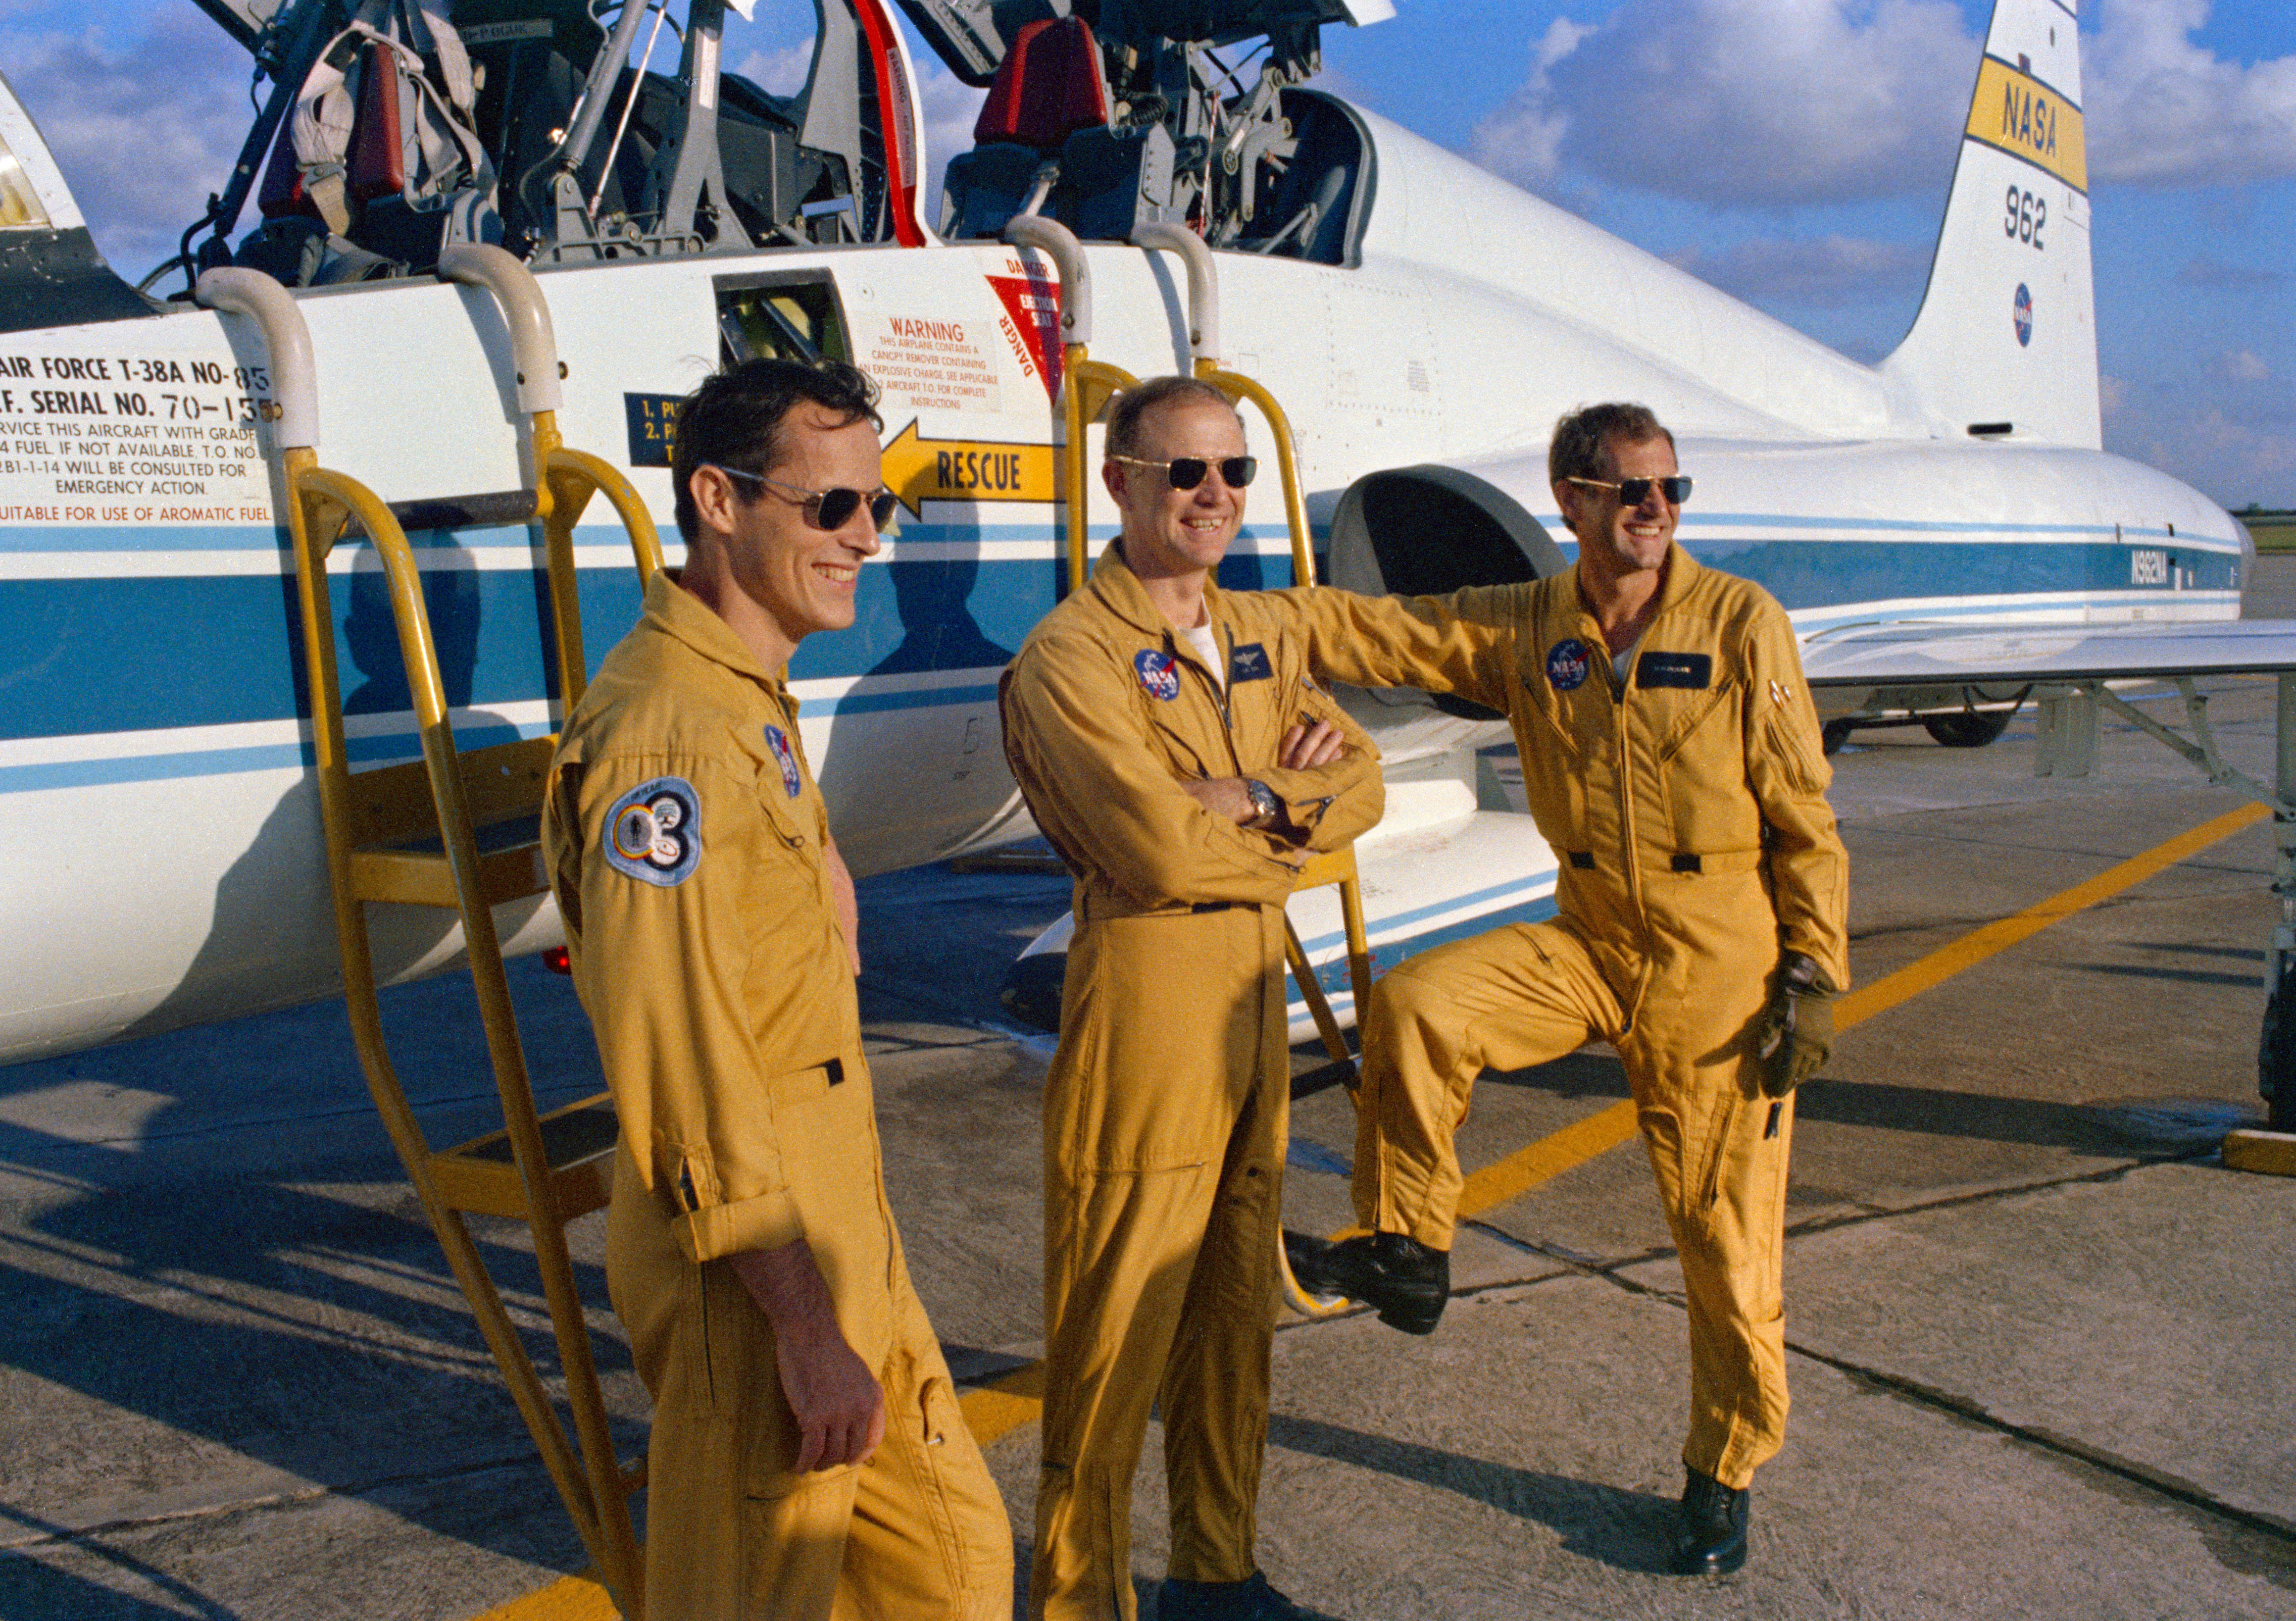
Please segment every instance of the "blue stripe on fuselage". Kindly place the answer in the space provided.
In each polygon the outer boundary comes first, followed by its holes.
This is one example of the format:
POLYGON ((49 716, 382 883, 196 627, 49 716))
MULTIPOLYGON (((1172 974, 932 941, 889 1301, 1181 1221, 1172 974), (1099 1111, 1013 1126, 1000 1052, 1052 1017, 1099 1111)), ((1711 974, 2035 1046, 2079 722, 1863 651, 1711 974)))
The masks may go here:
MULTIPOLYGON (((86 576, 0 581, 0 740, 171 730, 188 726, 284 720, 304 716, 298 607, 277 533, 253 527, 193 530, 7 530, 1 544, 16 552, 266 552, 282 557, 281 573, 86 576)), ((861 678, 858 691, 807 706, 812 714, 986 703, 994 693, 978 673, 999 667, 1054 602, 1062 569, 1048 527, 908 525, 907 542, 1037 541, 1043 555, 1021 560, 909 557, 863 571, 854 629, 807 641, 791 670, 795 680, 861 678), (899 691, 871 691, 868 676, 906 676, 899 691)), ((1808 610, 1879 601, 2058 594, 2106 602, 2131 591, 2130 546, 2101 531, 2048 529, 2030 539, 1748 540, 1702 533, 1685 541, 1700 560, 1763 583, 1791 609, 1808 610)), ((450 702, 459 708, 530 700, 541 695, 540 574, 526 568, 480 568, 457 552, 525 551, 524 529, 467 535, 461 545, 423 536, 428 597, 450 702)), ((398 714, 408 701, 380 574, 365 568, 332 579, 346 707, 351 714, 398 714)), ((636 618, 641 595, 631 571, 615 566, 581 570, 586 654, 593 668, 636 618)), ((2172 553, 2193 589, 2221 592, 2237 587, 2237 554, 2145 534, 2144 546, 2172 553)), ((1287 559, 1247 553, 1222 565, 1222 583, 1239 589, 1289 583, 1287 559)), ((594 526, 578 536, 583 545, 620 547, 619 529, 594 526)), ((1743 526, 1785 527, 1784 520, 1748 518, 1743 526)))

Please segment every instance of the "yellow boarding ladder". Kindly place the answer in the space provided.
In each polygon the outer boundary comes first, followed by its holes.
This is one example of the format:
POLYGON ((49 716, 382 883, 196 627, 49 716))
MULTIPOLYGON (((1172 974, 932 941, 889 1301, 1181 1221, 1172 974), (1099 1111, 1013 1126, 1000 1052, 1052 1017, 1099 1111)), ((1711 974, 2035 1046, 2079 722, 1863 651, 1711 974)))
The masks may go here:
POLYGON ((624 475, 599 457, 565 447, 555 422, 562 371, 543 294, 529 271, 498 247, 461 244, 440 255, 439 276, 490 291, 510 328, 525 488, 390 505, 360 481, 319 464, 315 372, 309 334, 295 302, 273 278, 242 267, 209 270, 196 287, 201 305, 256 320, 268 347, 276 399, 264 413, 274 423, 299 589, 318 784, 350 1026, 373 1098, 419 1199, 584 1544, 626 1617, 643 1616, 641 1567, 627 1502, 644 1477, 618 1461, 565 1238, 567 1224, 607 1204, 618 1125, 603 1093, 542 1115, 537 1111, 514 1016, 492 908, 548 891, 538 824, 554 734, 461 752, 456 748, 417 563, 406 534, 525 522, 539 528, 545 550, 560 713, 570 712, 586 684, 573 552, 573 528, 594 494, 603 493, 627 528, 642 581, 662 565, 653 521, 624 475), (441 1150, 429 1144, 386 1050, 367 913, 376 905, 422 905, 457 913, 504 1121, 503 1129, 441 1150), (326 560, 338 539, 365 536, 385 572, 423 758, 355 773, 348 766, 326 560), (467 1216, 523 1218, 530 1231, 573 1420, 572 1443, 472 1237, 467 1216))
MULTIPOLYGON (((1064 533, 1069 592, 1080 589, 1087 577, 1089 471, 1085 434, 1114 397, 1140 381, 1128 371, 1089 357, 1093 308, 1089 267, 1076 236, 1055 221, 1023 214, 1006 223, 1005 241, 1045 252, 1055 263, 1062 295, 1064 533)), ((1217 271, 1210 251, 1199 235, 1180 225, 1152 223, 1135 233, 1138 246, 1178 253, 1188 275, 1192 373, 1218 389, 1233 404, 1251 403, 1267 423, 1279 470, 1291 540, 1294 584, 1316 584, 1315 563, 1292 429, 1283 408, 1263 384, 1219 365, 1217 271)), ((1349 979, 1358 1020, 1367 1008, 1371 984, 1370 957, 1353 844, 1311 856, 1300 871, 1293 892, 1332 885, 1340 891, 1349 979)), ((1287 962, 1332 1064, 1339 1067, 1352 1093, 1358 1077, 1342 1030, 1288 913, 1285 923, 1287 962)), ((1308 1315, 1325 1315, 1347 1307, 1319 1302, 1300 1289, 1280 1255, 1279 1268, 1292 1308, 1308 1315)))

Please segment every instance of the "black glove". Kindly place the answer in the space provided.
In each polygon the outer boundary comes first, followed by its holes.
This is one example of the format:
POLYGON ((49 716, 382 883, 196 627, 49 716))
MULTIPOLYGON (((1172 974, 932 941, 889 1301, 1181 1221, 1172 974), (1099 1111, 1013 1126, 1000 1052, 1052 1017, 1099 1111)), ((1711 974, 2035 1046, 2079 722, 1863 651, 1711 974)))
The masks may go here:
POLYGON ((1783 954, 1770 998, 1758 1029, 1756 1052, 1763 1061, 1759 1080, 1763 1093, 1773 1098, 1783 1098, 1824 1066, 1829 1059, 1834 1027, 1831 1003, 1837 988, 1813 959, 1796 952, 1783 954))

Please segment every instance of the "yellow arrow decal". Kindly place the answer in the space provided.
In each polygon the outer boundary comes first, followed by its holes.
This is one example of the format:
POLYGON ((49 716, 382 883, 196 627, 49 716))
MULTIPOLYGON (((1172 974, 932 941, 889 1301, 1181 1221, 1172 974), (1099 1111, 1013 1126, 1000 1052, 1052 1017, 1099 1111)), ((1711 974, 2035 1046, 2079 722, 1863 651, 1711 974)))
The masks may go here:
POLYGON ((923 500, 1052 503, 1057 498, 1054 446, 1046 444, 924 438, 919 435, 914 419, 883 450, 883 479, 914 515, 921 517, 923 500))

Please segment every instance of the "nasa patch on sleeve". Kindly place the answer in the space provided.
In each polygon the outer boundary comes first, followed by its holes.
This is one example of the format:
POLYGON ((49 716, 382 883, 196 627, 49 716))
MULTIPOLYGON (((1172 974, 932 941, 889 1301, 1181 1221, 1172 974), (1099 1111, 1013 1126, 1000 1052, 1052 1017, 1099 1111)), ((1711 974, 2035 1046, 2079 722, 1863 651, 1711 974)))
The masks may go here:
POLYGON ((1171 655, 1158 649, 1144 649, 1136 654, 1134 661, 1139 684, 1148 694, 1160 701, 1170 702, 1177 698, 1180 688, 1176 662, 1171 655))
POLYGON ((1573 691, 1584 684, 1592 668, 1592 656, 1586 643, 1574 637, 1559 642, 1550 650, 1546 661, 1546 671, 1551 684, 1559 692, 1573 691))
POLYGON ((658 887, 674 887, 693 874, 701 856, 697 796, 692 783, 678 776, 664 776, 644 782, 617 799, 607 816, 604 854, 609 865, 625 875, 658 887))

